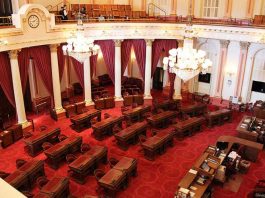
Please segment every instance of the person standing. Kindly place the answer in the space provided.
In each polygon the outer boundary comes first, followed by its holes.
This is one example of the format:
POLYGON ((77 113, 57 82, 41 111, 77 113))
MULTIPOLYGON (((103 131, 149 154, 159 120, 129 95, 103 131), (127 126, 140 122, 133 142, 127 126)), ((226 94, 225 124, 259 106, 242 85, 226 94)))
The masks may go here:
POLYGON ((64 5, 63 10, 63 20, 68 20, 68 16, 67 7, 68 6, 64 5))

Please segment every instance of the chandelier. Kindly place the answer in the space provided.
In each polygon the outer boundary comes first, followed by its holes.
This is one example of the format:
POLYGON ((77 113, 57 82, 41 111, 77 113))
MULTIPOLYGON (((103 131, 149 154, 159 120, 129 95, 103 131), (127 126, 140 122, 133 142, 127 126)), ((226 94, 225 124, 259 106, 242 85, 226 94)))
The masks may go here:
POLYGON ((164 57, 163 62, 164 66, 164 70, 168 70, 170 73, 174 73, 185 82, 189 80, 197 75, 201 72, 204 74, 207 72, 208 68, 212 66, 212 62, 208 59, 206 59, 206 53, 205 51, 193 49, 194 48, 185 46, 185 42, 183 48, 174 48, 170 50, 169 51, 169 57, 164 57))
POLYGON ((76 37, 70 38, 67 40, 67 45, 64 45, 62 48, 65 56, 67 54, 82 63, 86 60, 92 55, 96 55, 98 52, 100 48, 98 45, 94 45, 94 40, 88 39, 85 37, 84 33, 84 29, 82 21, 79 16, 78 22, 77 26, 76 37))

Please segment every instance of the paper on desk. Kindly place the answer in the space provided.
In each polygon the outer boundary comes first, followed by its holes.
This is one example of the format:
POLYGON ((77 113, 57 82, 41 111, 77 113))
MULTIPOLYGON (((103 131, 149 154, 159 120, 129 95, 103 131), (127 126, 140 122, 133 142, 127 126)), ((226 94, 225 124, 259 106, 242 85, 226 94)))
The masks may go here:
POLYGON ((196 174, 197 174, 197 171, 193 169, 191 169, 190 168, 189 173, 196 174))

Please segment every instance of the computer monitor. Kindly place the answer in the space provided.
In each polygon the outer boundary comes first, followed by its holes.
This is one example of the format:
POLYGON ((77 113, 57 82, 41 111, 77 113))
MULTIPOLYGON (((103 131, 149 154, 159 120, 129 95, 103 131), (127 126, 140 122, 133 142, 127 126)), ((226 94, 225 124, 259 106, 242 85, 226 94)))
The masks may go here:
POLYGON ((226 150, 224 149, 228 148, 228 142, 219 141, 216 143, 216 147, 220 149, 221 150, 226 150))

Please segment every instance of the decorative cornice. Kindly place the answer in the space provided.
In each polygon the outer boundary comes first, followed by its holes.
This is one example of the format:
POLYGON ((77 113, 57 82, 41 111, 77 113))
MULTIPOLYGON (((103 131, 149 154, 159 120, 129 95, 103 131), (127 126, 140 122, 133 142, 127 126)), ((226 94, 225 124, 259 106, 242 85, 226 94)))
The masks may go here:
POLYGON ((121 44, 123 40, 118 39, 116 40, 117 39, 114 40, 115 46, 116 47, 121 47, 121 44))
POLYGON ((52 44, 50 45, 49 45, 51 53, 52 52, 57 52, 57 47, 58 49, 59 44, 52 44))
POLYGON ((221 49, 222 48, 228 48, 228 46, 230 42, 229 40, 220 40, 221 49))
POLYGON ((152 39, 145 39, 146 45, 147 46, 152 46, 152 42, 155 40, 152 39))
POLYGON ((8 52, 9 54, 9 58, 12 59, 17 59, 18 55, 18 54, 20 50, 16 49, 18 50, 12 50, 8 52))
POLYGON ((250 43, 248 42, 240 42, 240 49, 243 50, 248 50, 249 46, 250 46, 250 43))

